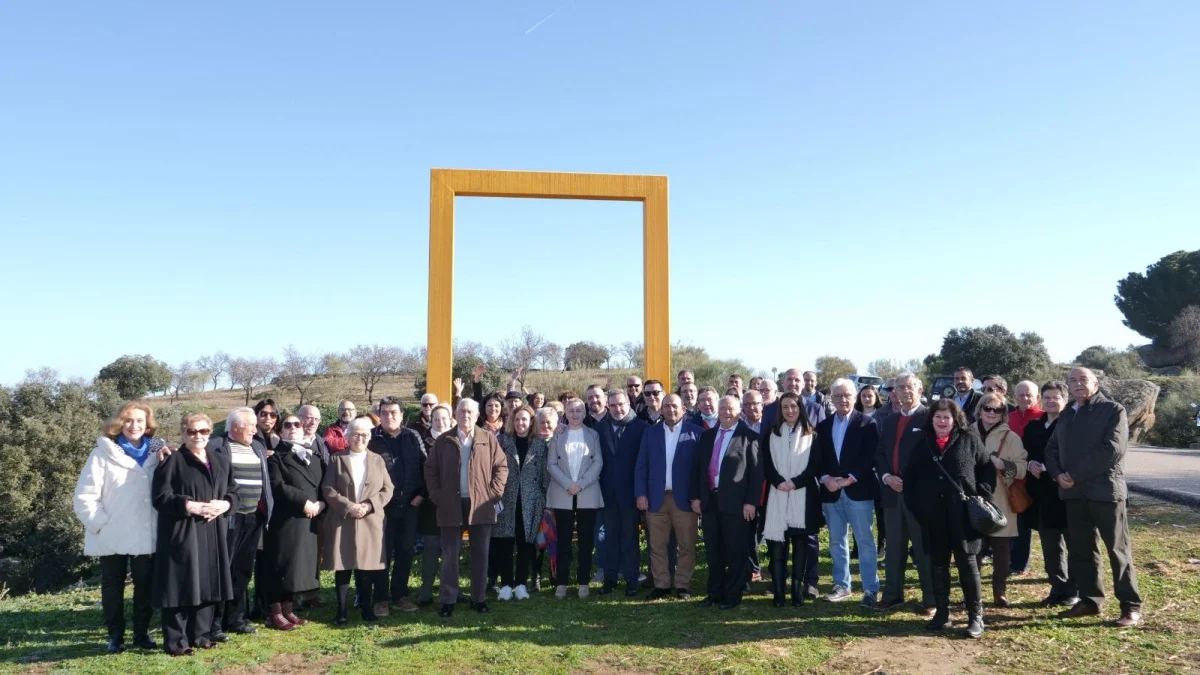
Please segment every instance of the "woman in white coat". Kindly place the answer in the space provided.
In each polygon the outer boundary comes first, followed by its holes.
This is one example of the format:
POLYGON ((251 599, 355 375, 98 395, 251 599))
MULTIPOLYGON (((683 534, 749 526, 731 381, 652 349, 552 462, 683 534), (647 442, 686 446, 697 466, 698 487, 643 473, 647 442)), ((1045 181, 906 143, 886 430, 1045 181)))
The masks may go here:
POLYGON ((85 528, 84 555, 99 557, 101 573, 102 607, 108 635, 108 653, 119 653, 125 649, 124 590, 127 571, 133 580, 133 644, 140 648, 153 649, 158 645, 148 634, 152 614, 151 591, 156 532, 156 513, 151 502, 151 483, 164 442, 155 436, 156 426, 151 408, 143 403, 131 402, 125 405, 107 425, 84 465, 78 480, 74 496, 74 511, 85 528))
MULTIPOLYGON (((592 574, 592 557, 595 539, 596 512, 605 505, 599 483, 603 462, 598 433, 582 424, 586 411, 584 401, 576 398, 567 400, 565 407, 567 422, 566 429, 552 437, 546 460, 550 477, 545 508, 553 510, 558 536, 557 559, 555 570, 556 599, 566 598, 572 556, 571 541, 574 534, 578 533, 579 556, 577 578, 579 598, 586 598, 589 594, 588 587, 592 574)), ((554 424, 556 415, 551 408, 542 408, 536 412, 539 424, 554 424)))

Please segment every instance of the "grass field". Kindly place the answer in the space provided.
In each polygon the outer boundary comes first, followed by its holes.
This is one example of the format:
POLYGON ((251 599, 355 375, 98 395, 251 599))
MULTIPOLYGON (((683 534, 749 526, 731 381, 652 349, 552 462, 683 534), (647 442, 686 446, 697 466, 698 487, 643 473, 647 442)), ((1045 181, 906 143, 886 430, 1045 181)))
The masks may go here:
MULTIPOLYGON (((329 627, 333 611, 329 606, 307 614, 314 622, 289 633, 261 629, 257 636, 239 637, 217 649, 180 660, 145 651, 106 656, 97 587, 54 595, 8 598, 0 602, 0 671, 116 673, 471 672, 794 672, 812 670, 837 673, 896 672, 944 673, 983 672, 1195 672, 1200 665, 1200 512, 1135 496, 1130 511, 1140 583, 1147 607, 1144 627, 1120 631, 1105 624, 1118 614, 1115 601, 1106 606, 1104 620, 1061 621, 1035 604, 1047 591, 1040 573, 1010 582, 1009 598, 1015 606, 1004 611, 985 606, 988 631, 981 641, 923 633, 920 619, 908 609, 889 615, 862 609, 855 603, 810 602, 802 609, 773 609, 761 583, 740 609, 726 612, 675 601, 646 602, 592 598, 557 601, 544 592, 525 602, 491 602, 492 614, 480 616, 463 606, 446 622, 428 607, 413 615, 394 615, 374 625, 363 625, 353 613, 348 629, 329 627)), ((823 556, 823 582, 828 583, 828 558, 823 556)), ((331 602, 330 579, 325 579, 325 600, 331 602)), ((702 589, 705 572, 701 569, 694 584, 702 589)), ((959 626, 965 620, 960 607, 954 613, 959 626)), ((1041 563, 1035 537, 1035 567, 1041 563)))

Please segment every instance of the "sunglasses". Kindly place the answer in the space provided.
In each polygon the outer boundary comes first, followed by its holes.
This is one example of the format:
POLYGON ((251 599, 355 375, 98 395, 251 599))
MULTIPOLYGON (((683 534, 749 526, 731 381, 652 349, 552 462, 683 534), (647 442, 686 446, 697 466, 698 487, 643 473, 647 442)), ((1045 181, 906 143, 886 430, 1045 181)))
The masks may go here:
POLYGON ((302 428, 302 424, 299 422, 285 422, 282 427, 286 429, 291 428, 302 428))
POLYGON ((207 436, 212 433, 212 429, 204 428, 206 429, 188 429, 184 431, 187 436, 207 436))
POLYGON ((258 415, 260 417, 264 417, 277 418, 278 414, 274 412, 264 410, 259 412, 258 415))
POLYGON ((437 403, 433 403, 423 402, 424 403, 420 403, 421 407, 436 407, 437 403))
POLYGON ((653 397, 661 396, 664 392, 661 390, 644 390, 644 394, 648 396, 655 396, 653 397))
POLYGON ((1006 408, 1002 406, 1001 407, 983 406, 980 409, 984 412, 996 414, 1001 414, 1006 412, 1006 408))

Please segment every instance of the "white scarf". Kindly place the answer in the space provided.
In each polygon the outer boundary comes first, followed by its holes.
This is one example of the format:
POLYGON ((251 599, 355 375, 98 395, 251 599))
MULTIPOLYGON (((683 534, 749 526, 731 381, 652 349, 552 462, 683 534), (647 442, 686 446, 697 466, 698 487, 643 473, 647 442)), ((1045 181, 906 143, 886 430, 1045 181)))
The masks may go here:
MULTIPOLYGON (((789 492, 783 492, 772 486, 768 500, 764 532, 764 536, 767 540, 781 542, 786 541, 786 530, 789 528, 806 529, 806 503, 808 487, 798 488, 789 492)), ((790 434, 786 424, 781 429, 782 435, 776 435, 773 431, 769 437, 769 451, 776 470, 787 480, 799 475, 808 467, 814 435, 798 433, 790 434)))

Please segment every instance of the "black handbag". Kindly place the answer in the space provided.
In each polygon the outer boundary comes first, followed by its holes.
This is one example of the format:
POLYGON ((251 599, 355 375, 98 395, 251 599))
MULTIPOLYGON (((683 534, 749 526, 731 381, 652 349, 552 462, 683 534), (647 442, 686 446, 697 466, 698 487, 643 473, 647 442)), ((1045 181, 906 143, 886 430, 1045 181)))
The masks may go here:
POLYGON ((984 536, 990 536, 1007 527, 1008 523, 1006 516, 1001 512, 989 501, 977 495, 968 496, 957 482, 944 467, 940 458, 930 450, 936 465, 943 474, 955 488, 966 505, 968 521, 972 528, 984 536))

